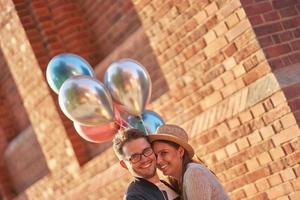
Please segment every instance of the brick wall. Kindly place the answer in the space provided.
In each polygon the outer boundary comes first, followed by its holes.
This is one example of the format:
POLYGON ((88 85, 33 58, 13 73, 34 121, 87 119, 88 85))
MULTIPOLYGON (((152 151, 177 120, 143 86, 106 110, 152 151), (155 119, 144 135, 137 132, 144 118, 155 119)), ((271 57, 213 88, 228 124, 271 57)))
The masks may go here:
MULTIPOLYGON (((14 196, 15 192, 10 178, 5 160, 4 155, 7 150, 8 145, 22 130, 26 129, 29 125, 29 120, 26 111, 22 105, 22 100, 18 92, 18 90, 11 74, 9 68, 3 55, 2 51, 0 51, 0 67, 1 71, 0 86, 0 132, 0 175, 1 179, 0 183, 0 187, 3 192, 6 196, 10 197, 14 196)), ((31 153, 28 151, 24 153, 31 153)))
MULTIPOLYGON (((108 63, 120 57, 127 56, 137 59, 141 58, 144 65, 156 71, 153 75, 156 88, 160 85, 158 80, 162 81, 163 89, 158 92, 148 108, 161 114, 167 122, 182 125, 188 132, 197 153, 217 175, 233 199, 299 199, 300 170, 299 163, 300 132, 297 121, 298 117, 298 78, 297 61, 290 62, 288 67, 276 67, 272 61, 279 58, 282 63, 285 58, 298 53, 292 46, 296 40, 296 28, 294 24, 298 15, 298 1, 236 0, 166 1, 132 0, 133 4, 120 2, 109 5, 103 2, 79 1, 84 17, 89 25, 85 31, 90 32, 92 37, 99 35, 103 36, 94 40, 99 45, 110 36, 110 29, 102 30, 96 16, 97 11, 104 9, 106 13, 115 13, 110 19, 117 24, 121 20, 118 6, 122 5, 120 10, 133 12, 132 5, 137 13, 128 16, 139 16, 143 28, 132 29, 132 35, 124 37, 118 34, 111 36, 113 46, 105 46, 110 49, 105 58, 100 55, 95 56, 96 72, 100 80, 108 63), (293 37, 289 40, 280 40, 279 44, 275 43, 278 33, 291 32, 293 37), (278 25, 287 24, 287 28, 278 32, 268 25, 274 23, 278 25), (265 47, 262 38, 271 36, 272 45, 265 47), (146 46, 149 51, 135 51, 139 44, 146 46), (258 26, 253 23, 254 16, 263 20, 258 26), (260 26, 264 26, 265 35, 260 35, 260 26), (282 46, 290 47, 291 52, 287 52, 282 46), (151 56, 147 59, 143 59, 150 51, 151 56), (277 15, 281 18, 271 18, 277 15), (269 55, 275 52, 276 56, 269 55)), ((24 22, 20 23, 18 17, 22 15, 17 5, 18 14, 10 1, 0 0, 1 13, 0 18, 0 46, 19 91, 32 126, 43 153, 50 173, 28 188, 23 193, 17 194, 16 199, 120 199, 130 178, 129 174, 119 166, 110 147, 84 164, 79 163, 75 154, 76 150, 55 106, 43 75, 39 52, 35 49, 24 22), (34 90, 29 89, 35 85, 40 85, 34 90)), ((54 8, 60 9, 59 1, 53 1, 54 8)), ((36 1, 38 5, 49 2, 43 1, 36 1)))
POLYGON ((287 98, 289 104, 295 115, 298 122, 299 122, 299 113, 297 104, 299 96, 297 93, 299 85, 299 82, 294 74, 298 74, 299 52, 299 10, 300 6, 299 2, 294 0, 282 1, 275 0, 271 1, 267 0, 256 3, 254 1, 244 0, 246 1, 241 1, 243 5, 260 43, 261 48, 263 49, 270 64, 287 98))
MULTIPOLYGON (((70 177, 72 173, 69 169, 76 169, 78 166, 74 152, 69 139, 67 139, 65 130, 63 126, 60 118, 57 112, 44 78, 40 68, 21 24, 14 6, 11 1, 0 1, 1 15, 0 41, 1 50, 3 53, 3 57, 9 69, 22 100, 22 104, 27 113, 29 119, 36 135, 37 140, 41 148, 51 175, 62 178, 63 177, 70 177)), ((42 186, 47 178, 46 178, 39 182, 42 186)), ((23 110, 18 108, 20 113, 23 110)), ((13 95, 17 97, 17 94, 10 94, 13 95)), ((47 185, 53 188, 53 186, 47 185)), ((3 163, 1 163, 2 168, 3 163)))
POLYGON ((22 100, 19 94, 18 95, 18 90, 11 74, 8 67, 5 59, 3 56, 2 52, 0 52, 0 67, 1 71, 0 88, 0 94, 1 98, 0 107, 0 122, 1 126, 5 133, 5 138, 9 141, 13 139, 18 133, 27 128, 29 123, 26 111, 25 110, 22 105, 22 100))
MULTIPOLYGON (((269 14, 262 4, 270 4, 275 11, 278 7, 297 7, 296 2, 268 1, 204 1, 166 1, 162 3, 158 1, 134 1, 153 49, 168 83, 170 89, 150 106, 162 112, 164 117, 170 122, 183 125, 189 131, 196 152, 216 173, 233 199, 273 199, 283 197, 295 199, 299 196, 299 128, 285 95, 281 89, 283 83, 290 84, 286 82, 287 78, 279 75, 285 72, 271 73, 275 68, 271 64, 268 49, 261 48, 261 42, 256 27, 248 20, 249 12, 269 14), (253 7, 247 8, 250 3, 253 7)), ((294 19, 290 18, 277 21, 293 24, 294 19)), ((269 33, 277 34, 272 29, 264 28, 269 33)), ((278 53, 283 56, 286 52, 279 49, 278 53)))
POLYGON ((299 9, 300 3, 295 0, 288 0, 284 1, 276 0, 266 0, 258 2, 246 0, 242 0, 241 2, 254 29, 261 46, 264 51, 269 62, 271 66, 274 70, 288 66, 292 64, 299 63, 299 20, 299 9))
POLYGON ((127 0, 123 1, 105 0, 96 1, 90 0, 79 0, 80 7, 84 10, 84 15, 88 22, 90 28, 89 29, 93 35, 93 42, 99 46, 97 50, 99 54, 97 61, 99 62, 108 55, 122 43, 133 33, 140 27, 141 23, 137 14, 131 1, 127 0))
POLYGON ((45 176, 49 173, 43 154, 37 141, 33 129, 29 127, 21 132, 14 140, 10 142, 5 151, 4 156, 4 162, 6 167, 7 173, 9 176, 13 186, 12 189, 16 194, 24 192, 24 190, 35 183, 37 181, 45 176), (22 153, 22 156, 19 154, 22 153))
MULTIPOLYGON (((42 0, 34 1, 29 1, 22 0, 20 1, 14 1, 14 6, 17 11, 27 36, 38 62, 44 76, 48 62, 54 56, 60 53, 67 52, 76 53, 84 58, 93 65, 98 62, 96 58, 98 57, 97 46, 93 41, 87 23, 82 14, 79 5, 73 1, 46 1, 42 0)), ((86 146, 86 142, 81 139, 77 134, 71 122, 60 111, 57 98, 57 95, 51 92, 52 97, 55 102, 56 108, 59 112, 59 114, 63 121, 64 126, 67 132, 75 151, 78 160, 81 165, 87 162, 91 157, 86 146)))

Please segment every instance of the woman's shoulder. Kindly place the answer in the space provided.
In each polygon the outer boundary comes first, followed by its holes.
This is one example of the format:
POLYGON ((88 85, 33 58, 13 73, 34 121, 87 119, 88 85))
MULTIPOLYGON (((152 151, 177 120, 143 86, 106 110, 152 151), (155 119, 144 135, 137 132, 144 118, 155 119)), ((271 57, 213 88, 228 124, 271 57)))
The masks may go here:
POLYGON ((190 179, 190 178, 202 176, 209 177, 213 175, 211 171, 208 168, 201 164, 197 163, 189 163, 187 166, 187 168, 184 174, 184 179, 190 179))
POLYGON ((192 162, 188 164, 187 167, 186 171, 195 171, 196 169, 196 171, 200 170, 204 170, 204 171, 208 170, 205 166, 199 163, 196 163, 192 162))

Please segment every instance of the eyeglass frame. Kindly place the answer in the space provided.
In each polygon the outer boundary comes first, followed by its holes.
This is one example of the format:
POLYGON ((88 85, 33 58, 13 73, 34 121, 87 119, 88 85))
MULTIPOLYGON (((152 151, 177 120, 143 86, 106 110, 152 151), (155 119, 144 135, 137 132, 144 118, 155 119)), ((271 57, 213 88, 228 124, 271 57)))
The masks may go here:
POLYGON ((142 154, 144 157, 148 157, 151 156, 154 152, 152 148, 151 147, 147 147, 140 153, 136 153, 132 155, 128 158, 125 160, 127 160, 133 164, 140 162, 142 159, 142 154), (137 160, 135 161, 133 161, 133 160, 136 155, 137 157, 136 156, 137 160), (149 151, 150 149, 149 154, 144 154, 147 153, 148 149, 149 151))

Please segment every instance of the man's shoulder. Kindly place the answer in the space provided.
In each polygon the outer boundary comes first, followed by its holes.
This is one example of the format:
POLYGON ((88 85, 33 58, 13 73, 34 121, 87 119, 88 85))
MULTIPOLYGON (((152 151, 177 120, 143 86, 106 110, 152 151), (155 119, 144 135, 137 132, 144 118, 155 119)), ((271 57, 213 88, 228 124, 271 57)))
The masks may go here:
POLYGON ((147 181, 143 179, 136 179, 130 183, 127 190, 126 194, 127 195, 123 198, 127 200, 136 199, 163 199, 163 197, 159 189, 154 184, 147 181))
POLYGON ((147 181, 141 178, 137 178, 131 182, 128 187, 127 192, 136 191, 140 191, 152 189, 152 190, 155 189, 155 185, 154 184, 147 181))

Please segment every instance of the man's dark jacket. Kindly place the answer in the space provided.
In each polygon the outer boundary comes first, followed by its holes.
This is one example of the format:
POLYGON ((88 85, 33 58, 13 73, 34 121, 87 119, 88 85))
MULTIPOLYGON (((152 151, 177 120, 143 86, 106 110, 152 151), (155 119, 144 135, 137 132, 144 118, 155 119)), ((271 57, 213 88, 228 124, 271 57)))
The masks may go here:
MULTIPOLYGON (((144 179, 140 178, 135 178, 135 179, 129 186, 125 197, 124 198, 124 199, 129 200, 165 200, 162 193, 158 187, 154 184, 144 179)), ((162 181, 164 183, 170 187, 169 185, 162 181)), ((175 199, 177 200, 181 199, 179 198, 175 199)))

